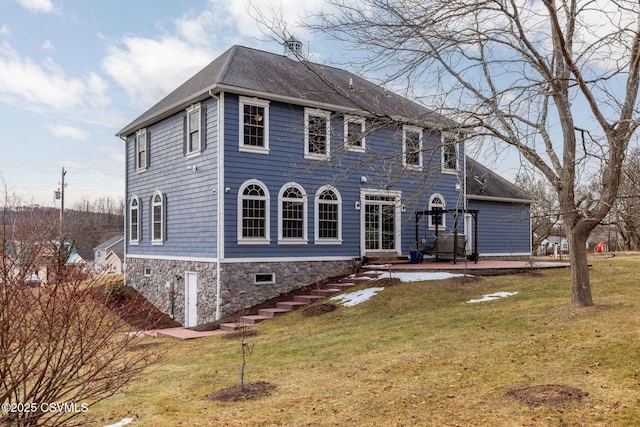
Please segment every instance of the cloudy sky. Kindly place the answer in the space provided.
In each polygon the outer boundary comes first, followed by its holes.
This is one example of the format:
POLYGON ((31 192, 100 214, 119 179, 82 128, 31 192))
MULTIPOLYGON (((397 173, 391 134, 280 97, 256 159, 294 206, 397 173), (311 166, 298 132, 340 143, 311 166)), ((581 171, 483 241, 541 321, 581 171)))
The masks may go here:
MULTIPOLYGON (((62 167, 66 169, 65 207, 73 207, 81 200, 109 197, 119 202, 124 190, 124 145, 115 133, 235 43, 279 53, 283 48, 264 34, 247 11, 249 0, 108 0, 0 0, 0 122, 1 126, 0 177, 10 192, 19 195, 23 203, 55 206, 54 191, 59 187, 62 167)), ((279 0, 260 0, 261 9, 284 13, 285 20, 291 23, 317 9, 319 1, 279 0)), ((324 59, 331 55, 328 47, 317 41, 309 49, 324 59)), ((299 29, 295 36, 305 42, 308 36, 299 29)))

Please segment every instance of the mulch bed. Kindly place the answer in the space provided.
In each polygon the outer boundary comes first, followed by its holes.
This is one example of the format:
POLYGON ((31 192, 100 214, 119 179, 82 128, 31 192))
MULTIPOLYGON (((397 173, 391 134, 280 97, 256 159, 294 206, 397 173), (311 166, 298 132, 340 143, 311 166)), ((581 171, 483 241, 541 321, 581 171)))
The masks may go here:
POLYGON ((117 298, 105 297, 103 293, 104 286, 95 286, 91 290, 95 297, 108 308, 134 329, 139 330, 162 329, 182 326, 181 324, 172 319, 167 315, 159 310, 143 297, 138 291, 131 287, 125 286, 122 294, 117 298))
POLYGON ((538 385, 509 391, 505 394, 527 404, 532 407, 536 407, 546 405, 560 405, 574 401, 580 401, 590 394, 576 388, 563 385, 538 385))
POLYGON ((276 389, 278 385, 266 382, 254 382, 256 383, 245 384, 243 388, 239 385, 222 389, 204 397, 209 400, 213 400, 223 402, 231 402, 253 400, 257 399, 261 397, 270 395, 272 391, 276 389))

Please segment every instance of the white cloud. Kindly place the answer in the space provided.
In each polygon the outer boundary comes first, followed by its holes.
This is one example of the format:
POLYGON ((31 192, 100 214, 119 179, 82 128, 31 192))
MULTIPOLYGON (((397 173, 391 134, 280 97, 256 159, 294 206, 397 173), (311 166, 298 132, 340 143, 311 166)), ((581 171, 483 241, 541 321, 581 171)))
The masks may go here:
POLYGON ((5 36, 10 34, 11 32, 7 25, 4 25, 0 26, 0 35, 4 35, 5 36))
POLYGON ((51 126, 49 128, 53 135, 60 138, 69 138, 80 141, 85 140, 90 136, 88 132, 75 127, 63 125, 57 125, 51 126))
POLYGON ((22 56, 12 48, 8 43, 4 42, 0 47, 0 98, 8 99, 22 103, 59 108, 65 108, 88 105, 105 105, 109 103, 109 99, 106 94, 107 88, 106 83, 97 74, 90 74, 84 78, 69 77, 53 59, 48 58, 41 64, 36 63, 32 58, 22 56))
POLYGON ((42 12, 47 13, 52 11, 54 7, 52 1, 48 0, 16 0, 18 4, 27 9, 34 12, 42 12))
POLYGON ((141 105, 147 105, 157 101, 164 95, 191 76, 214 58, 210 50, 202 47, 195 47, 188 43, 175 37, 166 36, 158 40, 135 37, 126 37, 123 41, 123 46, 113 46, 108 49, 108 55, 103 59, 102 68, 125 90, 132 101, 141 105))

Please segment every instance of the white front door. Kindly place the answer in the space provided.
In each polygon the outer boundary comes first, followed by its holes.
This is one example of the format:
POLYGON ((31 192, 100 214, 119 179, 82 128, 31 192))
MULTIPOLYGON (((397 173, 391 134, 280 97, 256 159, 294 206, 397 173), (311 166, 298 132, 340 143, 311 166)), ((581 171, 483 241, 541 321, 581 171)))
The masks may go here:
POLYGON ((193 272, 185 272, 185 327, 197 326, 197 273, 193 272))

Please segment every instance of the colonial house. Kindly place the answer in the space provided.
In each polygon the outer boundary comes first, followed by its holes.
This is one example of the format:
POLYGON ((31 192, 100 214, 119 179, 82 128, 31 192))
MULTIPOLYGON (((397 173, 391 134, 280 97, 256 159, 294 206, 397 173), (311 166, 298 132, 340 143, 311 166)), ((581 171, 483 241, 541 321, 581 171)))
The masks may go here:
MULTIPOLYGON (((211 321, 326 277, 350 273, 356 259, 373 254, 407 254, 417 235, 433 242, 433 230, 451 234, 460 217, 459 234, 474 232, 465 213, 468 204, 478 202, 478 209, 486 209, 483 198, 465 198, 465 162, 464 131, 453 121, 347 71, 241 46, 234 46, 117 133, 126 144, 126 193, 127 209, 125 233, 126 282, 187 326, 211 321), (416 225, 416 212, 427 212, 416 225), (431 215, 439 209, 447 213, 431 215)), ((521 244, 511 252, 527 252, 529 243, 527 217, 521 244)), ((479 242, 479 248, 468 247, 468 252, 490 252, 491 247, 479 242)), ((299 51, 299 42, 292 40, 289 48, 299 51)), ((490 238, 494 232, 488 228, 483 236, 490 238)))

